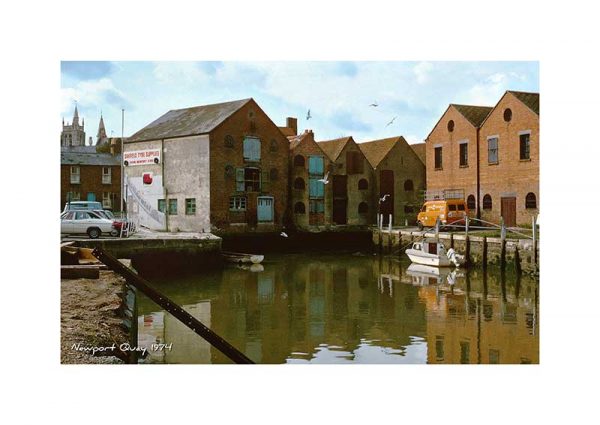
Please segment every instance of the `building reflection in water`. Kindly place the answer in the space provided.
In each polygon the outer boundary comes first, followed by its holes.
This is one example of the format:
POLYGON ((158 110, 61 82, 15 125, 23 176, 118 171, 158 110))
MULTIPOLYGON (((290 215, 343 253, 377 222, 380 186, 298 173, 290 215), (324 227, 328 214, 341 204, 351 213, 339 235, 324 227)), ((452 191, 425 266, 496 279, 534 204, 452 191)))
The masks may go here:
MULTIPOLYGON (((473 270, 430 270, 393 259, 360 255, 288 255, 270 255, 262 268, 256 271, 232 267, 210 272, 206 275, 153 282, 159 289, 257 363, 344 363, 538 363, 537 282, 511 275, 473 270)), ((171 351, 153 352, 143 362, 172 363, 231 363, 226 357, 167 313, 158 310, 150 300, 139 297, 139 344, 147 346, 155 342, 173 342, 171 351)))

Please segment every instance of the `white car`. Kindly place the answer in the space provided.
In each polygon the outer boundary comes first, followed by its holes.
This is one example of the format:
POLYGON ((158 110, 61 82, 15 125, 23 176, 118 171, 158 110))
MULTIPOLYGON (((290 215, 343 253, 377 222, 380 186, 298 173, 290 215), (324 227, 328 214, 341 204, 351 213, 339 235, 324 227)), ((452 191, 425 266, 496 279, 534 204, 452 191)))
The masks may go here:
POLYGON ((78 211, 68 211, 61 214, 61 234, 86 234, 93 239, 98 238, 103 232, 114 236, 118 235, 118 231, 115 226, 113 221, 105 218, 102 218, 94 212, 80 210, 78 211))

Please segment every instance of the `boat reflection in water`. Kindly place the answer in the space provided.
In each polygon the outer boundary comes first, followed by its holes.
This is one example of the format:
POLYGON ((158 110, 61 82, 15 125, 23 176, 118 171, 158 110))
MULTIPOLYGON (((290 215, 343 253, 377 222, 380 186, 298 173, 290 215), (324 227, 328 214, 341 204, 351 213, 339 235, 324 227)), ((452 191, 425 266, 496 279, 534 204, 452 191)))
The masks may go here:
MULTIPOLYGON (((511 274, 492 271, 440 269, 406 263, 391 258, 345 255, 288 255, 269 255, 259 271, 233 266, 195 276, 151 281, 159 289, 257 363, 539 363, 539 355, 537 281, 511 274)), ((153 363, 231 363, 224 355, 144 297, 138 299, 139 345, 149 346, 153 343, 172 343, 172 350, 154 351, 142 362, 153 363)))

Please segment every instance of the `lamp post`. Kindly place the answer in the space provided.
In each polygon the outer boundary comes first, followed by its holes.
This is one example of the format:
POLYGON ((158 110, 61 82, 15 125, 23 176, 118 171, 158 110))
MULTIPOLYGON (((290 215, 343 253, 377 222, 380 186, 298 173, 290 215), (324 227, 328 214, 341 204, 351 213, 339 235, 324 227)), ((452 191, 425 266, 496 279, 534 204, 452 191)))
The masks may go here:
POLYGON ((120 189, 121 193, 120 198, 121 202, 120 203, 120 207, 121 215, 125 214, 124 213, 123 208, 124 185, 124 170, 123 157, 124 153, 123 148, 124 123, 124 109, 122 109, 122 132, 120 144, 120 152, 121 156, 120 165, 121 169, 120 178, 121 176, 120 189))

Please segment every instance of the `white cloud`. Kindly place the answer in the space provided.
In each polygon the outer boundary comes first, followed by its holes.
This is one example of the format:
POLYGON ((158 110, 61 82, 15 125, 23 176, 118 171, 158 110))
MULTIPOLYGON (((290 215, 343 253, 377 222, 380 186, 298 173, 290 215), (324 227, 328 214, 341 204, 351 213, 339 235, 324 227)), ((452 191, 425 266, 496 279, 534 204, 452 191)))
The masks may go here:
POLYGON ((430 62, 420 62, 412 68, 415 75, 418 84, 423 84, 430 80, 430 74, 434 67, 430 62))
POLYGON ((109 102, 119 99, 124 103, 128 103, 127 96, 120 90, 115 87, 111 79, 107 78, 91 81, 81 81, 75 85, 75 87, 61 88, 61 113, 65 116, 70 116, 73 111, 73 106, 75 102, 82 107, 91 107, 96 108, 101 107, 109 102))
POLYGON ((494 73, 488 77, 481 83, 479 83, 472 87, 467 93, 467 103, 476 105, 489 106, 495 105, 507 88, 508 78, 506 74, 500 73, 494 73))

